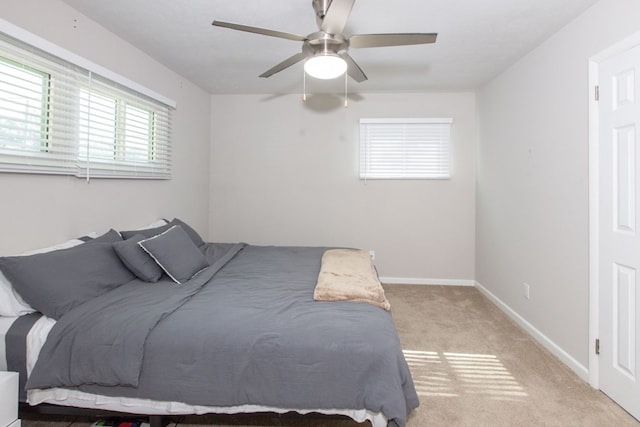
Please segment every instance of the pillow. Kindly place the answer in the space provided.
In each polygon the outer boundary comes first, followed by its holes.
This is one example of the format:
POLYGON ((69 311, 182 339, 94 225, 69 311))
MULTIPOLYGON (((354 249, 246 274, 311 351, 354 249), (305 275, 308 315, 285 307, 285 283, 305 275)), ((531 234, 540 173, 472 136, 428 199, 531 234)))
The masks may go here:
POLYGON ((176 225, 180 225, 188 235, 195 245, 199 247, 205 243, 198 233, 192 228, 187 224, 180 220, 176 218, 164 226, 141 230, 135 230, 121 231, 120 233, 125 240, 137 234, 140 234, 146 237, 152 237, 162 233, 167 230, 176 225))
POLYGON ((78 240, 83 240, 81 241, 86 242, 91 241, 95 239, 100 236, 96 233, 98 232, 92 232, 88 234, 80 237, 79 236, 78 240))
POLYGON ((87 235, 77 238, 85 243, 90 242, 113 242, 117 241, 122 240, 122 236, 114 229, 110 229, 109 231, 101 235, 95 232, 90 233, 87 235))
POLYGON ((147 229, 160 227, 165 225, 169 222, 164 219, 160 219, 153 222, 139 228, 136 229, 139 230, 143 230, 147 229))
POLYGON ((58 319, 69 310, 116 287, 133 280, 135 277, 118 258, 110 242, 92 242, 57 251, 27 256, 4 257, 0 258, 0 269, 9 280, 17 292, 28 304, 48 317, 58 319))
POLYGON ((109 231, 95 238, 89 240, 85 243, 112 243, 124 240, 118 231, 111 229, 109 231))
MULTIPOLYGON (((10 282, 0 270, 0 316, 9 316, 14 317, 36 312, 16 291, 10 282)), ((102 241, 107 242, 112 241, 123 240, 115 230, 112 230, 100 236, 94 233, 58 244, 49 247, 23 252, 18 256, 26 256, 50 252, 77 246, 86 242, 98 242, 102 241)))
POLYGON ((163 271, 153 258, 138 245, 138 242, 147 238, 140 233, 128 239, 123 241, 113 243, 113 247, 120 259, 137 277, 146 282, 157 282, 163 274, 163 271))
POLYGON ((205 244, 204 240, 201 237, 194 229, 184 222, 177 218, 174 218, 168 225, 178 225, 182 227, 182 228, 188 235, 197 247, 199 247, 205 244))
POLYGON ((138 242, 139 246, 148 253, 174 282, 181 284, 185 282, 207 267, 208 263, 202 252, 195 245, 185 230, 179 225, 175 225, 162 233, 153 237, 138 242))
POLYGON ((35 310, 28 304, 16 293, 11 284, 0 270, 0 316, 5 316, 16 317, 35 312, 35 310))
MULTIPOLYGON (((35 312, 36 310, 26 303, 21 296, 17 294, 11 283, 0 270, 0 316, 6 316, 15 317, 35 312)), ((79 245, 83 243, 83 241, 79 239, 74 239, 48 247, 25 252, 19 255, 29 255, 54 251, 79 245)))

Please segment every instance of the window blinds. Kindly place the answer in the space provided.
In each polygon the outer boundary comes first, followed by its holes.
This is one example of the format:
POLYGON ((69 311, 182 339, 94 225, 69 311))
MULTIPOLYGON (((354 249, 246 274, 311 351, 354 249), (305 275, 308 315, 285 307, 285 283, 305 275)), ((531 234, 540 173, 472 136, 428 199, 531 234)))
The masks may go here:
POLYGON ((169 179, 171 175, 171 108, 161 103, 31 46, 0 33, 0 171, 11 172, 68 174, 80 177, 169 179))
POLYGON ((56 173, 70 174, 74 171, 75 154, 73 104, 75 89, 81 82, 77 81, 80 75, 68 65, 59 64, 33 52, 29 47, 13 41, 9 43, 4 37, 0 40, 0 170, 11 172, 56 173))
POLYGON ((360 179, 446 179, 450 177, 449 158, 450 130, 452 122, 452 118, 431 118, 427 119, 360 119, 360 179))
POLYGON ((170 143, 170 117, 168 108, 159 108, 155 103, 133 95, 108 83, 103 82, 93 77, 89 86, 80 90, 79 115, 78 166, 77 176, 137 178, 169 178, 171 156, 170 143))

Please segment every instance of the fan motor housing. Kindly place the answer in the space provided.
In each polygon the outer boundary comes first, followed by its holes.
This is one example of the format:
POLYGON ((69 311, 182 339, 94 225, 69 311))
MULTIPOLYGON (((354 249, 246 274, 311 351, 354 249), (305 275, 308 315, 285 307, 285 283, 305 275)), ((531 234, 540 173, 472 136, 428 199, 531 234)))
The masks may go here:
POLYGON ((313 52, 329 52, 338 53, 347 50, 349 45, 347 40, 342 34, 332 35, 322 31, 309 34, 306 38, 305 44, 312 48, 313 52))

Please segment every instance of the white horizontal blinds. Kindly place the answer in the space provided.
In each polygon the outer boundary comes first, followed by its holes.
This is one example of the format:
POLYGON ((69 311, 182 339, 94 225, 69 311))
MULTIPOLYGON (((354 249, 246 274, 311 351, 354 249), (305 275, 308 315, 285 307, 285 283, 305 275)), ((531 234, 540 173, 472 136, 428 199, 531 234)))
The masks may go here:
POLYGON ((0 33, 0 172, 55 173, 95 178, 140 178, 169 179, 171 175, 171 109, 166 105, 134 91, 0 33))
POLYGON ((450 132, 452 119, 448 118, 428 119, 360 119, 360 179, 445 179, 450 177, 449 158, 450 132))
POLYGON ((144 177, 171 178, 170 166, 171 157, 170 140, 171 127, 169 109, 156 102, 140 96, 135 96, 112 84, 106 83, 94 77, 88 86, 80 90, 80 116, 78 170, 78 176, 133 178, 144 177))
POLYGON ((13 40, 9 41, 0 34, 0 171, 10 172, 55 173, 69 174, 73 171, 76 154, 76 146, 74 141, 76 129, 72 104, 81 77, 73 66, 54 62, 43 53, 13 40))

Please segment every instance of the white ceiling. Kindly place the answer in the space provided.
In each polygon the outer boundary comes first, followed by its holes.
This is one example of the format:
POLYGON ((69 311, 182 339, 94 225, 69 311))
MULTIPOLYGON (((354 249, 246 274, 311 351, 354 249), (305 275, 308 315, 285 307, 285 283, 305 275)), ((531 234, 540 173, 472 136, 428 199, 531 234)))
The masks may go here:
MULTIPOLYGON (((436 44, 349 50, 349 52, 370 79, 362 83, 349 82, 349 92, 409 92, 473 90, 489 80, 597 1, 597 0, 360 0, 355 3, 345 30, 345 35, 373 33, 414 32, 438 32, 436 44)), ((269 94, 300 93, 302 89, 302 62, 268 78, 258 78, 260 74, 286 58, 300 51, 302 43, 211 26, 213 19, 304 35, 318 31, 311 0, 63 0, 68 4, 209 92, 216 94, 269 94)), ((308 89, 340 92, 345 87, 342 79, 322 83, 307 78, 308 89)))

